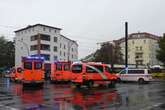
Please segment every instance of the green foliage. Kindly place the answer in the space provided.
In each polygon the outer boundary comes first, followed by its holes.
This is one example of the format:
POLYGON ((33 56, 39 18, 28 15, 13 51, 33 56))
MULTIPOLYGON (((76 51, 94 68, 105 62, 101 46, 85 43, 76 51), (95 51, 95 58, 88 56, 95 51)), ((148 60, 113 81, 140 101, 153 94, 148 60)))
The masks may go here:
POLYGON ((104 43, 100 49, 96 51, 95 56, 94 54, 95 61, 100 62, 102 62, 113 65, 114 64, 122 64, 123 62, 122 55, 120 49, 121 49, 119 45, 115 44, 115 45, 111 43, 106 43, 105 45, 104 43))
POLYGON ((158 43, 159 45, 159 50, 157 50, 157 56, 156 54, 157 59, 163 63, 165 66, 165 34, 160 40, 158 43))
POLYGON ((3 36, 1 37, 0 38, 0 67, 1 67, 10 66, 8 67, 14 66, 15 53, 14 46, 14 42, 6 40, 3 36))

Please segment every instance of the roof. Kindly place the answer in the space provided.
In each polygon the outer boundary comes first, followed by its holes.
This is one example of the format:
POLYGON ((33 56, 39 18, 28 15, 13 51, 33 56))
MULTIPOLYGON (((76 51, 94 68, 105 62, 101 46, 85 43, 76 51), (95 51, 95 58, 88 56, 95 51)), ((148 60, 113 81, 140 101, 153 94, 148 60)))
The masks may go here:
POLYGON ((60 35, 63 37, 68 40, 69 40, 73 42, 77 45, 79 44, 76 42, 76 41, 69 38, 63 35, 60 35))
POLYGON ((55 27, 42 24, 36 24, 34 25, 28 25, 27 27, 14 31, 15 33, 21 31, 28 29, 33 27, 40 26, 51 28, 59 30, 63 30, 60 28, 55 27))
MULTIPOLYGON (((137 32, 139 33, 135 33, 129 34, 128 39, 128 40, 133 39, 146 39, 147 38, 155 40, 160 40, 161 37, 150 33, 144 32, 137 32), (137 36, 133 36, 136 35, 146 35, 144 36, 139 36, 141 37, 137 36)), ((118 40, 116 40, 118 43, 125 42, 125 37, 123 37, 118 40)))

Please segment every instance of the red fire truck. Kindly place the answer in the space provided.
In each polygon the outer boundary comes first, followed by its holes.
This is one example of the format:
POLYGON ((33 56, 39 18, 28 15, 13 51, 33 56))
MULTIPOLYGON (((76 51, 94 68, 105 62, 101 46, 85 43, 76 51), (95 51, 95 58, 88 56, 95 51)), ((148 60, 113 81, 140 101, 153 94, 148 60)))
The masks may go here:
POLYGON ((81 87, 83 85, 87 85, 85 86, 90 87, 94 86, 94 84, 103 85, 105 84, 109 86, 107 87, 115 87, 115 85, 117 78, 116 74, 112 73, 111 69, 107 64, 95 63, 91 62, 93 63, 85 63, 77 62, 79 63, 74 63, 71 68, 72 74, 72 78, 73 76, 72 81, 74 85, 75 83, 76 87, 81 87))
POLYGON ((68 81, 66 82, 71 81, 72 75, 71 77, 70 65, 71 67, 71 62, 61 61, 57 62, 53 62, 55 63, 51 64, 51 72, 50 79, 51 77, 51 82, 63 82, 68 81))
POLYGON ((40 85, 42 86, 44 82, 44 58, 42 57, 24 57, 22 58, 23 68, 23 81, 22 79, 23 86, 30 85, 40 85))

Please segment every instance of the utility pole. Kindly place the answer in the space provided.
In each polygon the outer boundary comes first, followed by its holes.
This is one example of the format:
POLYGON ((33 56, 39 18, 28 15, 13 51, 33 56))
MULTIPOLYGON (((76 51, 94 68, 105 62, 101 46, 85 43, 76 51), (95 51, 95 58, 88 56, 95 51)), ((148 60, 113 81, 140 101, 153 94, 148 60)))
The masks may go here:
POLYGON ((128 68, 128 22, 125 22, 125 68, 128 68))

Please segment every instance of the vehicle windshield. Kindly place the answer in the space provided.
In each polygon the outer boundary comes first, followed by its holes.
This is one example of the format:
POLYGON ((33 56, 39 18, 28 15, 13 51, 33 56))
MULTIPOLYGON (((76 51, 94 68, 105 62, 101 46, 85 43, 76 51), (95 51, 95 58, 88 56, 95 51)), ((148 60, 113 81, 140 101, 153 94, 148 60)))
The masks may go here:
POLYGON ((32 70, 32 62, 24 62, 24 69, 27 69, 32 70))
POLYGON ((66 71, 70 70, 70 64, 64 64, 64 71, 66 71))
POLYGON ((72 72, 75 73, 81 73, 82 71, 82 65, 80 64, 76 65, 73 65, 72 68, 72 72))
POLYGON ((56 65, 56 70, 57 70, 61 71, 62 69, 62 64, 58 63, 56 65))
POLYGON ((42 63, 40 62, 35 62, 34 65, 34 69, 42 69, 42 63))
POLYGON ((106 66, 105 67, 105 71, 109 73, 112 73, 112 69, 110 67, 106 66))

